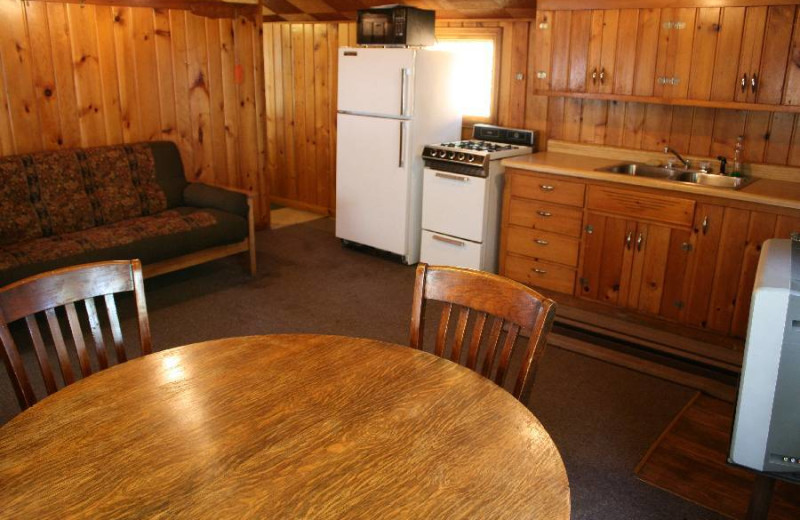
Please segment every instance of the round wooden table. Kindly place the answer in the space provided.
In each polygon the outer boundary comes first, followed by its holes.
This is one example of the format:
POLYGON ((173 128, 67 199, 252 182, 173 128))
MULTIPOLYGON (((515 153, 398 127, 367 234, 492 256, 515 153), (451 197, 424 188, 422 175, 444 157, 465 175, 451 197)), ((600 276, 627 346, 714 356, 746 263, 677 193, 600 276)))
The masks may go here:
POLYGON ((335 336, 277 335, 223 339, 180 347, 139 358, 88 377, 48 397, 0 428, 0 517, 5 518, 247 518, 411 518, 415 519, 512 518, 568 519, 570 511, 569 487, 564 465, 553 442, 538 420, 508 393, 466 368, 411 348, 370 340, 335 336))

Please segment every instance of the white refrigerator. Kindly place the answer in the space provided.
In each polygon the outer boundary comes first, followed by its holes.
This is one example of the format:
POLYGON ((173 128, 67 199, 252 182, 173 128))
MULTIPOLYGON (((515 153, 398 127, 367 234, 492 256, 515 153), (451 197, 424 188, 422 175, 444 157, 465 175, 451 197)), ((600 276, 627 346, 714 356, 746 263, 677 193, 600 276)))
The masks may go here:
POLYGON ((461 132, 461 116, 456 102, 455 83, 452 72, 453 58, 448 52, 422 49, 396 48, 344 48, 339 48, 336 183, 336 236, 344 240, 400 255, 406 264, 418 263, 421 232, 422 175, 423 171, 422 148, 427 144, 458 140, 461 132))

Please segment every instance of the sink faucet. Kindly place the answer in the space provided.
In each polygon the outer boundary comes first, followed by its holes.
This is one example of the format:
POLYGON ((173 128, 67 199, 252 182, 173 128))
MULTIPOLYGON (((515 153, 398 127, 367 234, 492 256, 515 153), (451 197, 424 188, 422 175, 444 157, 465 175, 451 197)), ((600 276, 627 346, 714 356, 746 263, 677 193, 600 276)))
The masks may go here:
POLYGON ((681 162, 684 166, 685 169, 689 169, 690 165, 691 164, 689 160, 683 158, 677 151, 672 148, 668 146, 667 145, 664 149, 664 153, 667 154, 672 154, 676 156, 681 162))

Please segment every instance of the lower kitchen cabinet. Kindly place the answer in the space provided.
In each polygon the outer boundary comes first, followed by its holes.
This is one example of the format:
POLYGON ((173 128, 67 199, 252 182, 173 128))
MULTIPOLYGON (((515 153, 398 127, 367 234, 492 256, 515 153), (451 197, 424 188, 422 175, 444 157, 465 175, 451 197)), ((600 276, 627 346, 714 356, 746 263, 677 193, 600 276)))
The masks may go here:
POLYGON ((531 286, 572 295, 676 323, 736 338, 745 338, 752 292, 760 253, 764 241, 771 238, 788 238, 793 231, 800 231, 800 211, 690 194, 655 190, 590 180, 584 181, 508 168, 504 201, 500 261, 502 274, 531 286))
POLYGON ((685 270, 678 267, 686 265, 689 231, 653 223, 641 222, 627 218, 587 212, 583 244, 583 257, 576 295, 634 309, 649 314, 659 315, 663 309, 669 310, 676 305, 675 288, 682 288, 685 270))

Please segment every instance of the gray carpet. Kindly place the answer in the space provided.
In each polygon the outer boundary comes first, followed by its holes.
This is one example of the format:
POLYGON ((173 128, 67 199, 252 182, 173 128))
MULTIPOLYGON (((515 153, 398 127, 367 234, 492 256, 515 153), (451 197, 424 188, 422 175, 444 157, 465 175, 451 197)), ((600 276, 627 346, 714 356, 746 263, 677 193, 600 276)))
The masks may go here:
MULTIPOLYGON (((342 247, 333 234, 333 220, 325 219, 273 231, 260 232, 257 239, 260 274, 254 279, 245 274, 238 259, 226 259, 146 281, 147 300, 155 348, 159 350, 183 344, 230 336, 277 333, 325 333, 375 338, 402 344, 407 344, 414 268, 375 256, 342 247)), ((633 468, 662 431, 694 393, 690 389, 563 350, 550 347, 541 362, 530 407, 548 430, 562 453, 571 483, 573 519, 716 519, 722 517, 636 480, 633 468)), ((0 378, 0 425, 19 412, 8 379, 3 372, 0 378)), ((130 306, 123 301, 124 328, 129 331, 134 327, 130 306)))

